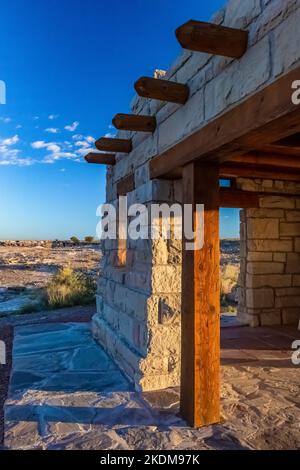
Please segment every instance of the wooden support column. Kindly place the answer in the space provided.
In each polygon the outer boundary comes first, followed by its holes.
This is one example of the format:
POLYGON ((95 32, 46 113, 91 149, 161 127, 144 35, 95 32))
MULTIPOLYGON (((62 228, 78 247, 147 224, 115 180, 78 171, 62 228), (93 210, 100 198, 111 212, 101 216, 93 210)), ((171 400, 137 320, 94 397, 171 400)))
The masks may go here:
POLYGON ((220 381, 219 377, 220 369, 220 294, 219 271, 220 254, 219 241, 219 172, 218 168, 211 166, 202 167, 194 162, 184 167, 183 174, 183 204, 194 204, 194 232, 197 228, 197 221, 195 215, 196 204, 204 204, 204 243, 203 248, 192 251, 186 250, 186 242, 183 238, 182 293, 182 342, 181 365, 181 402, 180 407, 182 416, 191 426, 198 427, 219 422, 220 418, 220 381))

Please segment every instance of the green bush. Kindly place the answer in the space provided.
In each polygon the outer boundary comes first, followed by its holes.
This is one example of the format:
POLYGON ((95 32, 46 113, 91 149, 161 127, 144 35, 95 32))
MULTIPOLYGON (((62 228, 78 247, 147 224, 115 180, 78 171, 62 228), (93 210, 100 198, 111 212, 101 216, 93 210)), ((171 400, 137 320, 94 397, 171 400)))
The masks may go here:
POLYGON ((70 236, 70 240, 75 244, 79 244, 80 242, 80 241, 76 236, 72 236, 71 238, 70 236))
POLYGON ((92 236, 87 236, 84 238, 85 242, 90 243, 92 243, 94 241, 94 237, 92 236))
POLYGON ((67 267, 60 269, 56 275, 55 274, 47 287, 46 291, 47 295, 47 300, 49 308, 69 307, 77 305, 83 305, 93 303, 95 299, 96 287, 95 281, 89 276, 82 273, 76 272, 70 268, 67 267))

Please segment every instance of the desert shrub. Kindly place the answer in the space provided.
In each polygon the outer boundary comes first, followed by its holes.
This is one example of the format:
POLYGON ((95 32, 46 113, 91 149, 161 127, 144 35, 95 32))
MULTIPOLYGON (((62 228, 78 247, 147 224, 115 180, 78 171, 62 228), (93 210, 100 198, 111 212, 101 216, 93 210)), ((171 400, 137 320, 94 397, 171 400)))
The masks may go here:
POLYGON ((92 243, 94 241, 94 237, 92 236, 87 236, 84 238, 85 242, 90 243, 92 243))
POLYGON ((47 294, 47 301, 50 308, 71 307, 70 306, 90 304, 95 300, 96 284, 94 280, 89 276, 80 272, 76 272, 68 267, 66 267, 59 270, 49 283, 46 290, 47 294))
POLYGON ((71 238, 70 236, 70 240, 75 244, 79 244, 80 242, 80 241, 76 236, 72 236, 71 238))
POLYGON ((221 267, 221 296, 224 295, 229 294, 236 286, 238 282, 239 271, 240 269, 239 265, 229 264, 228 264, 221 267))

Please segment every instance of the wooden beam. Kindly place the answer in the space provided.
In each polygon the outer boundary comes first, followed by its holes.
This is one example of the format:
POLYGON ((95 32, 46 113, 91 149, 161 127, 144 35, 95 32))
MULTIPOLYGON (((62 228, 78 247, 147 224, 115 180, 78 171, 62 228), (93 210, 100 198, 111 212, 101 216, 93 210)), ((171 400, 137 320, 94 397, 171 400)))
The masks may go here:
POLYGON ((223 56, 234 58, 240 58, 245 52, 247 48, 248 38, 248 32, 240 29, 230 28, 210 23, 192 20, 191 20, 176 29, 176 37, 183 48, 196 51, 223 56))
POLYGON ((126 139, 108 138, 102 137, 95 142, 95 145, 98 150, 103 151, 122 153, 130 153, 132 150, 132 142, 130 139, 126 139))
POLYGON ((170 102, 173 102, 179 104, 185 104, 188 99, 189 95, 189 89, 186 85, 162 79, 157 79, 149 77, 142 77, 136 81, 134 85, 135 89, 139 96, 170 102))
POLYGON ((85 156, 85 160, 89 163, 98 164, 112 165, 115 165, 116 162, 114 154, 90 152, 85 156))
POLYGON ((150 165, 150 172, 151 178, 160 178, 177 168, 196 160, 209 161, 222 161, 229 160, 235 155, 240 155, 256 149, 259 142, 260 146, 268 144, 292 134, 300 130, 300 106, 294 105, 291 99, 292 83, 300 77, 300 66, 252 96, 176 144, 151 160, 150 165))
POLYGON ((148 116, 129 114, 118 114, 113 118, 112 122, 115 127, 120 130, 125 130, 141 132, 154 132, 156 128, 156 118, 153 116, 148 116))
POLYGON ((240 155, 233 156, 229 161, 232 162, 244 164, 261 165, 269 166, 281 168, 289 168, 300 169, 300 157, 288 156, 290 155, 283 156, 276 154, 267 153, 259 152, 253 152, 248 154, 240 155))
POLYGON ((191 426, 198 427, 219 422, 220 418, 220 304, 219 269, 220 255, 219 250, 219 173, 217 168, 208 166, 204 169, 193 163, 184 167, 183 182, 183 204, 192 204, 194 209, 193 222, 194 231, 198 230, 201 223, 195 212, 196 204, 204 204, 204 247, 194 250, 187 250, 185 238, 183 242, 182 288, 182 311, 181 315, 182 333, 181 374, 181 390, 180 407, 182 416, 191 426))
POLYGON ((300 171, 292 168, 286 168, 266 167, 262 167, 254 165, 249 165, 230 163, 223 163, 220 168, 220 178, 236 177, 255 178, 272 179, 279 180, 296 181, 300 181, 300 171))
POLYGON ((219 193, 220 203, 220 207, 229 208, 259 208, 259 196, 266 196, 266 193, 262 193, 259 195, 258 193, 249 191, 244 191, 236 189, 226 188, 220 188, 219 193))
POLYGON ((118 181, 117 186, 117 195, 120 196, 126 196, 128 192, 130 192, 134 190, 135 188, 135 183, 134 174, 131 174, 127 176, 118 181))

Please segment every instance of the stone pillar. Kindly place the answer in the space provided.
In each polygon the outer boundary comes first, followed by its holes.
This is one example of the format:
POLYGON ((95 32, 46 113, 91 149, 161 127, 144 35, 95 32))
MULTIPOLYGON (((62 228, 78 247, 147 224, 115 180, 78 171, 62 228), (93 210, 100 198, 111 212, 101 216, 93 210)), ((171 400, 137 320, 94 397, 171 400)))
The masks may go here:
MULTIPOLYGON (((159 238, 155 240, 147 239, 127 240, 126 266, 116 267, 114 260, 116 252, 116 242, 108 240, 104 242, 100 276, 98 281, 97 312, 93 318, 92 325, 94 337, 105 349, 135 385, 136 389, 153 390, 179 385, 180 379, 180 314, 181 292, 181 240, 159 238)), ((142 185, 128 195, 128 205, 139 203, 149 205, 153 203, 174 203, 176 197, 173 182, 152 180, 142 185)))
MULTIPOLYGON (((268 196, 266 190, 266 196, 260 199, 260 209, 246 209, 241 212, 241 262, 239 318, 253 326, 286 325, 298 325, 300 312, 300 200, 293 195, 283 194, 268 196)), ((271 190, 261 183, 259 189, 271 190)))

